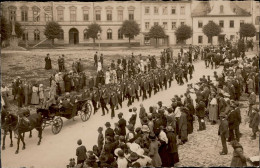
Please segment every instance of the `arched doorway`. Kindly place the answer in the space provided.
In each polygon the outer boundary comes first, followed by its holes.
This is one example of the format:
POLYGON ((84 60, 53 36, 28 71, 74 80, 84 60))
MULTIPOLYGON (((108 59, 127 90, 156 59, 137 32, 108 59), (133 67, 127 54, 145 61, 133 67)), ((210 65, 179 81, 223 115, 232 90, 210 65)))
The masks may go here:
POLYGON ((75 28, 71 28, 69 31, 69 43, 72 44, 78 44, 79 40, 79 33, 77 29, 75 28))

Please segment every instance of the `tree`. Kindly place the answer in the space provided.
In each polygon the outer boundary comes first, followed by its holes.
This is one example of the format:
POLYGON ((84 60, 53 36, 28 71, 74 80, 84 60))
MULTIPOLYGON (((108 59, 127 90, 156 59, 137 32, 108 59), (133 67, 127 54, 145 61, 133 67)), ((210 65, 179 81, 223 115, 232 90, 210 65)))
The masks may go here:
POLYGON ((15 22, 15 31, 16 35, 18 38, 22 37, 24 30, 19 22, 15 22))
MULTIPOLYGON (((218 36, 221 32, 221 27, 219 25, 212 21, 213 22, 210 22, 204 26, 203 27, 203 32, 207 37, 212 39, 213 36, 218 36)), ((212 41, 211 39, 211 43, 212 45, 212 41)))
POLYGON ((149 32, 149 34, 148 32, 150 38, 154 38, 156 41, 155 45, 156 45, 157 48, 158 39, 161 38, 167 37, 166 36, 164 29, 160 26, 158 25, 153 25, 155 26, 152 26, 149 32))
POLYGON ((246 23, 241 25, 239 33, 240 33, 240 38, 244 39, 245 36, 247 41, 247 37, 254 37, 256 34, 256 29, 254 25, 250 23, 246 23))
POLYGON ((95 39, 99 38, 97 36, 97 35, 100 30, 101 33, 102 30, 100 25, 96 23, 92 23, 92 24, 88 26, 88 28, 87 35, 91 38, 92 38, 94 43, 95 43, 95 39))
POLYGON ((52 45, 54 44, 54 40, 55 38, 59 38, 60 34, 60 32, 62 32, 61 26, 59 25, 60 24, 54 21, 51 21, 47 23, 45 27, 44 35, 49 39, 52 40, 52 45))
POLYGON ((10 25, 4 17, 1 17, 1 43, 6 40, 8 40, 9 36, 11 33, 11 29, 10 25))
POLYGON ((176 40, 177 38, 177 43, 183 42, 188 39, 192 37, 192 28, 190 26, 186 25, 183 25, 179 26, 175 32, 176 40))
POLYGON ((132 38, 140 33, 140 29, 139 26, 136 21, 132 20, 127 20, 123 22, 121 29, 122 34, 129 39, 129 48, 130 46, 130 42, 132 38))

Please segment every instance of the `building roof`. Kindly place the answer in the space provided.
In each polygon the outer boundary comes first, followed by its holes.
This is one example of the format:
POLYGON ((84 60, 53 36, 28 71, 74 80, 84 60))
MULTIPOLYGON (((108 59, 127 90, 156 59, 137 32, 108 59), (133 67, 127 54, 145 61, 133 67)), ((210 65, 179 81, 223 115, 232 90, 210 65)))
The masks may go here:
POLYGON ((214 15, 210 14, 213 8, 211 6, 209 1, 201 1, 194 9, 192 12, 191 16, 194 17, 202 17, 223 16, 251 16, 250 11, 244 10, 246 9, 250 9, 250 2, 248 1, 244 1, 240 2, 236 1, 231 2, 231 0, 229 3, 231 10, 235 13, 231 15, 229 14, 224 14, 214 15))
POLYGON ((211 10, 210 5, 208 1, 201 1, 192 12, 191 15, 192 17, 201 16, 206 16, 211 10))

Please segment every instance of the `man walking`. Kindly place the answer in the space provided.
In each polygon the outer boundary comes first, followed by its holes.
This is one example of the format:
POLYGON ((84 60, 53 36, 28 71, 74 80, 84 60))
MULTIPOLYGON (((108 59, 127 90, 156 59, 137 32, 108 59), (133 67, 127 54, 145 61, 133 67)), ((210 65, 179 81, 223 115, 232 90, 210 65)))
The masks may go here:
POLYGON ((220 155, 227 155, 228 151, 227 147, 226 140, 228 137, 228 121, 226 119, 226 115, 223 113, 221 113, 220 116, 220 123, 219 127, 218 134, 221 138, 222 146, 223 148, 221 153, 220 151, 220 155))
POLYGON ((98 59, 97 51, 94 55, 94 66, 97 67, 98 59))

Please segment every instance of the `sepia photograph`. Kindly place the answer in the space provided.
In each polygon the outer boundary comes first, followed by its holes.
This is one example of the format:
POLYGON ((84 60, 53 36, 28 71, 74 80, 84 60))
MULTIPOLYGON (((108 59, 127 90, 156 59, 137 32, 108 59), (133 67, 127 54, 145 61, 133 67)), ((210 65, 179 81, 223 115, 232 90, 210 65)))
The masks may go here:
POLYGON ((140 0, 119 1, 113 0, 96 1, 0 1, 1 57, 1 151, 0 168, 90 168, 167 167, 259 167, 260 157, 259 65, 260 2, 252 0, 210 0, 206 1, 192 0, 140 0))

